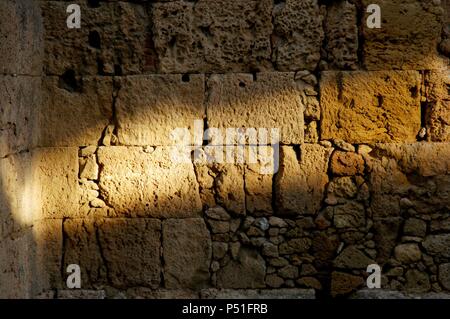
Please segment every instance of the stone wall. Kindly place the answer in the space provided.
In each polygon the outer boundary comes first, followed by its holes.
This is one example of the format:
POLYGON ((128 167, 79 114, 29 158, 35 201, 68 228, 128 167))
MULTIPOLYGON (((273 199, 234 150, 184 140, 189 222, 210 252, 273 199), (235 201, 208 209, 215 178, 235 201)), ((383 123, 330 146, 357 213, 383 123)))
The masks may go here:
POLYGON ((38 160, 40 152, 35 146, 35 135, 37 131, 36 112, 41 104, 41 81, 43 61, 43 28, 40 7, 38 1, 20 0, 5 0, 0 3, 0 159, 0 298, 15 298, 34 297, 53 288, 53 283, 60 270, 53 267, 61 252, 58 240, 61 236, 61 224, 42 218, 41 209, 41 188, 47 188, 52 184, 42 185, 39 173, 41 166, 38 160))
MULTIPOLYGON (((245 296, 345 297, 365 286, 367 265, 377 263, 383 268, 382 288, 412 294, 450 291, 450 123, 449 24, 450 1, 414 0, 348 0, 326 1, 311 0, 85 1, 39 1, 42 12, 44 57, 42 78, 33 50, 38 37, 23 44, 32 47, 19 53, 1 44, 3 81, 16 90, 27 90, 16 103, 13 120, 1 118, 2 166, 15 157, 30 157, 32 189, 38 218, 32 240, 45 254, 45 262, 37 260, 36 265, 45 268, 48 297, 86 297, 205 298, 245 296), (253 163, 243 160, 235 164, 194 161, 175 162, 171 156, 174 144, 171 134, 176 128, 186 128, 195 138, 187 143, 209 153, 207 144, 195 139, 196 129, 216 128, 217 135, 229 128, 278 128, 281 134, 279 155, 268 144, 266 156, 253 163), (83 290, 65 291, 66 265, 80 264, 83 290), (66 29, 67 4, 80 3, 82 12, 82 29, 66 29), (382 8, 382 29, 368 29, 366 7, 374 1, 382 8), (262 167, 272 168, 272 174, 261 174, 262 167), (25 101, 39 96, 39 102, 25 101), (7 69, 18 63, 17 69, 7 69)), ((1 182, 4 189, 20 183, 20 176, 1 182)), ((10 251, 0 261, 24 258, 10 251)), ((11 196, 23 195, 22 191, 10 188, 11 196)), ((19 39, 27 39, 28 23, 19 39)), ((1 204, 18 202, 10 196, 1 204)))

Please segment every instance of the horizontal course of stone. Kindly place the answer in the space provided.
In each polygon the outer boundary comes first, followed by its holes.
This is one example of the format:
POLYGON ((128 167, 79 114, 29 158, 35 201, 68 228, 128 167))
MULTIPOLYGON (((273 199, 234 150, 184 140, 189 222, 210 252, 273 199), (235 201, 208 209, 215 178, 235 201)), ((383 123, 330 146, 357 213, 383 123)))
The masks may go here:
MULTIPOLYGON (((367 29, 365 9, 372 1, 348 1, 286 0, 110 1, 81 1, 82 27, 78 31, 65 28, 67 1, 41 1, 43 58, 43 77, 33 75, 34 86, 8 75, 0 78, 1 107, 13 111, 2 114, 0 151, 4 156, 25 149, 29 168, 37 211, 42 257, 38 263, 47 272, 46 285, 36 289, 36 296, 64 298, 140 297, 149 298, 304 298, 349 296, 366 286, 368 264, 379 264, 382 268, 382 287, 404 296, 450 292, 450 85, 448 64, 450 31, 445 27, 450 11, 450 1, 379 0, 383 16, 383 29, 367 29), (256 163, 173 162, 171 132, 184 127, 195 137, 194 123, 200 120, 201 131, 214 127, 224 135, 227 128, 278 128, 280 132, 279 157, 272 153, 268 164, 261 159, 256 163), (82 272, 82 291, 67 291, 65 270, 68 264, 79 264, 82 272), (277 171, 262 175, 261 168, 278 161, 277 171), (32 100, 36 86, 41 92, 36 102, 32 100)), ((5 185, 12 179, 20 185, 23 161, 13 156, 0 159, 5 185)), ((0 44, 3 61, 13 61, 14 50, 2 50, 9 45, 0 44)), ((16 70, 2 72, 13 73, 34 72, 19 60, 16 70)), ((187 144, 207 150, 202 141, 193 139, 187 144)))

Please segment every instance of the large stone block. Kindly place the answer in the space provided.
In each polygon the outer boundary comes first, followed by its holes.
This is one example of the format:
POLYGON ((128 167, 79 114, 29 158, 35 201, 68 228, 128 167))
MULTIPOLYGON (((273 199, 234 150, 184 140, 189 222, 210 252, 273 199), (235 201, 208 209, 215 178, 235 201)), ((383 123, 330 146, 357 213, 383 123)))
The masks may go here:
POLYGON ((63 250, 63 242, 62 219, 45 219, 43 220, 35 221, 33 227, 33 233, 34 243, 36 246, 34 258, 35 258, 35 273, 33 277, 34 287, 34 294, 39 294, 54 288, 64 287, 65 282, 62 277, 61 270, 61 266, 63 250))
POLYGON ((0 74, 40 75, 42 71, 43 45, 42 44, 43 33, 41 13, 38 1, 22 0, 3 0, 0 4, 0 39, 0 54, 2 62, 0 66, 0 74))
POLYGON ((209 165, 205 163, 196 163, 195 168, 197 178, 199 185, 200 196, 204 206, 213 207, 220 205, 230 212, 237 215, 245 215, 246 211, 245 200, 245 185, 244 174, 245 170, 243 165, 213 163, 209 165))
POLYGON ((256 79, 250 74, 236 74, 214 75, 210 77, 207 84, 208 88, 207 113, 209 128, 219 129, 220 135, 224 138, 229 138, 226 129, 246 129, 249 135, 249 129, 257 129, 262 128, 268 130, 268 138, 266 142, 258 135, 258 143, 268 144, 275 135, 271 133, 271 129, 279 129, 280 142, 284 144, 302 144, 304 137, 304 121, 303 114, 305 107, 300 96, 304 95, 305 86, 303 82, 294 82, 294 73, 258 73, 256 79))
POLYGON ((197 179, 199 183, 200 195, 204 206, 213 207, 217 205, 224 207, 227 211, 236 215, 245 215, 246 212, 254 215, 270 215, 272 212, 272 185, 273 175, 278 172, 279 164, 279 146, 234 146, 218 147, 213 145, 204 147, 198 161, 194 159, 197 179), (209 162, 207 157, 203 160, 205 154, 211 155, 209 162), (218 160, 216 162, 211 159, 218 160))
POLYGON ((317 0, 305 0, 301 1, 293 0, 287 0, 276 5, 273 12, 274 26, 274 34, 272 38, 274 48, 273 57, 277 69, 282 71, 315 70, 320 58, 320 51, 324 35, 323 27, 324 13, 320 8, 317 0))
POLYGON ((11 155, 0 160, 0 238, 6 238, 12 234, 20 231, 24 228, 32 226, 34 219, 39 217, 39 206, 36 200, 36 189, 33 183, 33 170, 31 156, 27 151, 22 153, 11 155))
POLYGON ((73 217, 78 215, 78 202, 79 198, 78 177, 78 148, 72 147, 70 148, 41 148, 33 151, 33 179, 40 209, 40 218, 56 218, 73 217))
POLYGON ((426 123, 428 130, 429 138, 431 141, 440 142, 450 141, 450 70, 447 65, 441 70, 436 70, 425 72, 425 95, 427 103, 426 114, 426 123))
POLYGON ((428 122, 430 138, 432 141, 439 142, 450 142, 450 100, 446 101, 438 101, 432 105, 428 113, 428 122))
POLYGON ((237 260, 232 260, 217 272, 217 288, 247 289, 264 288, 265 286, 265 277, 266 267, 264 259, 261 256, 258 251, 247 248, 241 247, 237 256, 237 260))
POLYGON ((99 243, 107 270, 108 278, 113 286, 125 288, 129 287, 138 286, 148 287, 156 289, 159 285, 161 276, 160 253, 161 223, 159 220, 142 218, 134 219, 104 219, 98 226, 99 243))
POLYGON ((326 139, 342 139, 351 143, 400 142, 410 142, 415 141, 421 127, 420 98, 420 83, 421 79, 419 73, 415 71, 394 71, 362 72, 357 71, 353 72, 322 72, 321 87, 321 105, 322 109, 321 138, 326 139))
POLYGON ((4 157, 7 155, 31 148, 35 144, 36 128, 35 121, 36 113, 41 101, 40 97, 41 79, 37 77, 21 76, 0 76, 0 157, 4 157))
POLYGON ((0 298, 31 298, 32 278, 33 273, 29 257, 32 254, 33 240, 31 233, 26 231, 22 233, 17 233, 15 237, 8 237, 0 239, 0 298))
POLYGON ((201 145, 203 134, 203 120, 205 116, 204 97, 204 89, 205 83, 203 75, 150 75, 146 76, 125 77, 120 79, 120 88, 116 102, 118 129, 117 133, 120 144, 125 145, 162 145, 191 144, 201 145), (185 128, 192 136, 185 142, 182 136, 177 136, 177 128, 181 133, 185 128), (194 123, 197 119, 199 124, 195 142, 194 140, 194 123))
POLYGON ((449 258, 450 256, 450 234, 440 234, 438 235, 431 235, 427 236, 425 240, 422 244, 422 245, 427 253, 434 256, 438 256, 444 258, 449 258))
POLYGON ((195 3, 178 1, 154 4, 152 11, 154 42, 160 65, 159 70, 165 73, 203 72, 208 73, 233 71, 238 72, 264 70, 270 67, 271 51, 270 36, 272 32, 272 1, 268 0, 231 1, 227 0, 200 0, 195 3))
POLYGON ((297 215, 308 214, 306 215, 316 214, 320 208, 323 199, 325 195, 325 189, 329 179, 327 174, 329 159, 333 149, 314 144, 303 144, 298 151, 291 147, 285 146, 281 148, 280 157, 280 169, 275 178, 276 199, 280 215, 281 214, 297 215))
POLYGON ((245 204, 247 212, 252 215, 271 215, 273 212, 272 202, 273 198, 273 176, 278 172, 279 166, 279 147, 278 145, 274 147, 268 146, 249 147, 253 158, 251 163, 247 163, 245 167, 245 173, 244 177, 245 183, 245 204))
MULTIPOLYGON (((361 22, 363 41, 363 58, 365 66, 370 70, 417 69, 434 69, 439 63, 437 50, 443 23, 443 11, 439 1, 425 0, 427 1, 411 0, 381 0, 376 3, 380 6, 382 24, 380 29, 368 27, 366 21, 370 13, 364 15, 361 22)), ((365 9, 372 4, 373 0, 362 0, 365 9)))
POLYGON ((414 143, 410 144, 378 144, 376 147, 377 152, 383 153, 385 157, 394 159, 403 173, 408 174, 418 174, 421 176, 427 177, 441 175, 446 175, 450 173, 450 143, 414 143))
POLYGON ((189 218, 187 219, 169 219, 164 221, 162 226, 163 236, 164 281, 165 287, 169 289, 184 288, 198 289, 210 286, 209 279, 210 275, 209 270, 212 252, 210 236, 203 219, 199 218, 189 218))
POLYGON ((107 205, 113 208, 116 215, 131 217, 167 217, 177 218, 198 216, 202 208, 194 169, 191 162, 177 163, 172 156, 171 148, 158 148, 151 150, 140 147, 100 147, 97 153, 100 167, 100 193, 107 205))
POLYGON ((346 0, 332 3, 327 9, 327 14, 325 22, 325 32, 327 39, 325 46, 327 56, 327 60, 331 66, 340 69, 356 69, 358 65, 358 47, 359 43, 358 38, 357 15, 357 10, 355 4, 351 3, 346 0))
POLYGON ((39 129, 38 146, 76 146, 97 145, 102 136, 103 132, 110 122, 112 117, 113 93, 113 84, 111 78, 99 77, 76 77, 71 73, 61 77, 46 77, 43 83, 43 100, 38 117, 39 129))
POLYGON ((66 10, 69 3, 57 1, 43 1, 42 6, 45 34, 45 61, 44 70, 46 74, 61 75, 68 70, 72 70, 78 74, 97 75, 108 75, 137 74, 146 71, 154 71, 156 66, 156 57, 153 50, 151 35, 148 31, 150 27, 150 22, 144 5, 121 2, 101 2, 96 6, 91 6, 86 3, 80 3, 81 9, 81 29, 68 29, 66 22, 68 16, 66 10))
MULTIPOLYGON (((108 279, 108 271, 99 244, 98 230, 94 219, 66 219, 63 223, 64 245, 63 266, 63 270, 67 269, 67 265, 76 264, 80 266, 81 274, 81 287, 84 289, 94 288, 107 283, 108 279)), ((63 276, 68 276, 64 272, 63 276)))

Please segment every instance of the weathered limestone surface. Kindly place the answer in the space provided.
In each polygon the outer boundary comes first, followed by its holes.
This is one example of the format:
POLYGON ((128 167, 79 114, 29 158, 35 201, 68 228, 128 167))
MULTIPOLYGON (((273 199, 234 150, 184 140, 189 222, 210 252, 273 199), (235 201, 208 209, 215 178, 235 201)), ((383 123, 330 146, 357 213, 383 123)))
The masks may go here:
POLYGON ((201 145, 203 140, 203 119, 205 115, 204 99, 205 81, 203 75, 191 75, 186 78, 180 75, 151 75, 147 76, 124 77, 118 81, 119 91, 116 102, 116 108, 118 129, 117 133, 119 142, 124 145, 177 145, 182 144, 195 145, 201 145), (177 131, 180 135, 185 130, 189 130, 190 137, 178 136, 177 131), (194 131, 194 121, 200 121, 199 131, 194 131), (195 132, 197 139, 193 140, 195 132))
MULTIPOLYGON (((371 29, 367 27, 366 20, 370 13, 365 13, 362 19, 363 53, 363 61, 365 66, 370 70, 387 70, 402 69, 406 70, 413 69, 435 69, 439 63, 439 59, 437 55, 437 51, 443 20, 443 9, 440 2, 428 0, 423 1, 409 0, 382 0, 377 2, 381 9, 382 23, 382 29, 371 29)), ((362 3, 365 8, 374 2, 370 0, 363 0, 362 3)))
POLYGON ((324 13, 319 6, 317 0, 308 0, 302 1, 288 0, 275 5, 273 12, 274 24, 273 46, 274 44, 273 59, 278 70, 285 71, 309 70, 313 71, 316 67, 320 59, 320 50, 324 36, 322 25, 324 18, 324 13))
POLYGON ((275 128, 279 129, 281 144, 303 144, 304 132, 303 112, 305 108, 301 98, 304 93, 306 82, 295 83, 293 73, 259 73, 256 79, 250 74, 236 74, 212 75, 207 82, 208 92, 207 109, 208 127, 213 128, 218 128, 222 137, 227 136, 226 129, 231 128, 237 129, 264 128, 269 130, 268 141, 264 144, 271 141, 270 129, 275 128))
POLYGON ((21 151, 34 147, 35 140, 34 136, 37 128, 35 121, 36 111, 40 104, 41 79, 37 77, 23 76, 0 76, 0 158, 21 151))
POLYGON ((153 288, 158 288, 161 279, 160 250, 161 228, 161 221, 154 219, 116 219, 104 219, 98 226, 98 239, 102 257, 106 266, 108 279, 113 286, 123 288, 137 286, 141 286, 153 288))
POLYGON ((35 246, 34 256, 35 260, 35 265, 33 269, 34 294, 42 293, 51 289, 63 287, 64 282, 63 277, 60 271, 61 267, 63 247, 63 242, 62 219, 45 219, 34 222, 32 234, 35 246))
POLYGON ((0 55, 2 58, 0 65, 0 74, 36 75, 40 75, 42 71, 42 60, 43 56, 42 35, 43 32, 41 12, 37 1, 23 0, 5 0, 0 3, 0 38, 2 39, 0 43, 0 55))
POLYGON ((100 147, 98 151, 98 160, 101 167, 99 181, 100 193, 105 202, 114 210, 116 215, 130 217, 156 217, 160 218, 177 217, 177 218, 198 216, 202 207, 198 191, 198 187, 192 163, 176 163, 171 157, 171 149, 159 147, 151 151, 140 147, 100 147))
POLYGON ((32 176, 33 174, 31 156, 30 152, 12 155, 0 159, 0 226, 0 239, 6 238, 16 232, 20 232, 24 228, 32 226, 33 220, 38 217, 39 206, 34 206, 34 202, 36 194, 32 184, 32 176))
POLYGON ((430 140, 436 142, 443 142, 450 141, 450 70, 448 66, 444 66, 441 70, 428 71, 425 75, 426 90, 425 95, 427 102, 427 109, 425 114, 426 118, 428 131, 430 140))
POLYGON ((233 260, 231 261, 217 273, 217 286, 220 288, 246 289, 263 288, 265 287, 264 279, 265 273, 265 266, 263 258, 259 254, 258 252, 244 248, 241 248, 237 255, 237 260, 233 260))
POLYGON ((280 170, 275 180, 277 194, 278 206, 280 214, 297 215, 314 215, 319 210, 328 180, 327 172, 329 157, 333 149, 311 144, 303 144, 298 151, 291 147, 284 146, 281 148, 280 161, 280 170))
POLYGON ((78 148, 70 147, 72 148, 41 148, 33 151, 33 171, 32 175, 36 188, 37 204, 40 210, 40 214, 41 218, 55 218, 74 217, 78 215, 78 148))
POLYGON ((20 298, 31 297, 31 292, 32 276, 30 266, 28 262, 30 255, 30 243, 32 243, 33 239, 30 233, 25 232, 14 238, 2 238, 0 241, 0 282, 2 283, 0 287, 0 295, 6 298, 20 298), (22 269, 22 271, 18 273, 17 269, 22 269))
POLYGON ((163 235, 162 244, 164 264, 164 279, 165 287, 170 289, 181 288, 188 288, 197 289, 209 286, 209 268, 211 257, 211 242, 208 230, 203 219, 199 218, 190 218, 186 219, 168 219, 164 221, 162 227, 163 235))
POLYGON ((77 146, 96 145, 101 138, 103 132, 110 122, 112 117, 113 94, 113 83, 111 78, 101 77, 77 77, 72 73, 68 73, 61 77, 44 77, 42 105, 39 109, 38 122, 39 127, 38 136, 38 145, 43 147, 66 146, 77 146))
POLYGON ((159 60, 159 70, 165 73, 210 72, 246 71, 265 70, 270 67, 271 53, 271 47, 270 36, 272 32, 272 2, 268 0, 256 1, 200 0, 195 3, 176 1, 154 4, 152 12, 154 43, 159 60))
POLYGON ((105 265, 101 250, 99 246, 99 238, 95 220, 91 218, 89 219, 68 219, 63 222, 64 245, 63 269, 66 269, 69 264, 79 264, 82 275, 81 282, 82 289, 88 289, 103 285, 108 281, 108 270, 105 265))
POLYGON ((357 68, 358 62, 358 48, 359 42, 358 38, 357 15, 356 5, 346 0, 344 1, 333 2, 327 10, 327 14, 325 22, 325 32, 327 39, 325 48, 327 52, 327 61, 334 67, 341 69, 348 69, 352 70, 357 68))
POLYGON ((415 141, 420 129, 421 120, 420 113, 420 77, 418 72, 412 71, 396 72, 392 71, 364 72, 323 72, 321 82, 321 101, 322 112, 321 135, 323 139, 342 139, 351 143, 398 142, 410 142, 415 141))
POLYGON ((42 1, 43 20, 45 31, 45 57, 44 70, 46 74, 55 75, 61 75, 68 70, 72 70, 79 75, 112 75, 135 74, 147 71, 154 71, 156 58, 152 47, 151 34, 146 34, 151 22, 144 6, 125 2, 100 2, 98 6, 91 6, 85 3, 78 3, 81 7, 81 29, 68 29, 66 23, 67 15, 66 10, 68 3, 60 1, 42 1))

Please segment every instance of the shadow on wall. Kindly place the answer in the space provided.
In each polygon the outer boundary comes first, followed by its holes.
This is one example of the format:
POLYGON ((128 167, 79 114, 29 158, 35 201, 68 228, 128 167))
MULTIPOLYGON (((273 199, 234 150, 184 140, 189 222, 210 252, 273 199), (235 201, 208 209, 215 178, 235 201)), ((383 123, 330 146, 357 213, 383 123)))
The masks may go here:
MULTIPOLYGON (((118 107, 133 107, 133 112, 120 114, 126 119, 117 121, 110 137, 105 138, 101 124, 95 130, 78 130, 78 136, 70 135, 74 141, 58 139, 35 152, 34 170, 41 195, 42 217, 53 220, 62 235, 51 249, 58 257, 48 267, 59 274, 52 288, 64 288, 63 276, 67 264, 76 263, 82 267, 83 288, 96 289, 108 288, 110 297, 122 290, 129 296, 162 297, 154 289, 196 290, 210 286, 235 289, 252 288, 307 287, 335 296, 345 295, 364 285, 365 269, 369 263, 380 263, 386 272, 397 271, 385 280, 389 288, 424 293, 441 284, 433 269, 448 262, 448 253, 444 246, 448 238, 448 198, 449 144, 414 143, 420 124, 420 96, 415 94, 420 77, 418 73, 407 71, 383 71, 364 76, 361 72, 339 73, 345 89, 340 89, 332 72, 322 74, 321 91, 322 112, 344 112, 347 108, 371 110, 366 101, 372 101, 374 109, 398 110, 392 117, 391 134, 367 134, 372 150, 343 143, 303 143, 303 131, 283 129, 299 123, 277 111, 272 123, 269 115, 227 123, 220 122, 231 108, 236 115, 249 105, 263 110, 276 100, 280 109, 286 105, 303 110, 302 89, 307 84, 293 81, 293 74, 271 75, 289 79, 291 89, 279 91, 277 85, 259 87, 258 81, 242 76, 227 82, 227 76, 212 76, 207 80, 208 100, 203 102, 204 93, 171 97, 168 92, 159 93, 166 86, 141 86, 141 82, 170 81, 178 86, 186 85, 181 75, 114 78, 119 83, 137 82, 127 88, 121 87, 116 97, 108 101, 118 107), (185 110, 191 99, 198 99, 208 124, 215 120, 218 127, 241 126, 252 120, 258 125, 282 123, 282 139, 295 141, 281 147, 280 169, 276 176, 260 175, 257 165, 198 165, 171 162, 169 147, 147 140, 164 142, 166 134, 179 123, 185 125, 185 117, 167 114, 168 109, 185 110), (106 145, 97 146, 98 140, 102 144, 120 144, 122 139, 135 146, 106 145), (132 122, 144 120, 150 124, 133 127, 132 122), (401 249, 411 249, 413 255, 404 256, 401 249), (393 143, 378 144, 380 136, 393 143), (415 265, 423 259, 424 268, 417 270, 415 265), (396 86, 394 90, 386 79, 387 74, 396 86), (408 138, 412 143, 395 144, 408 138), (412 106, 405 110, 396 104, 412 106), (381 105, 377 93, 383 94, 381 105)), ((98 101, 84 112, 93 112, 104 107, 102 98, 85 98, 86 91, 80 85, 80 93, 58 88, 47 99, 58 113, 47 113, 46 117, 62 118, 66 105, 73 109, 67 101, 98 101)), ((362 141, 361 131, 349 124, 337 129, 330 123, 331 134, 360 145, 362 141)), ((78 125, 72 121, 48 122, 59 126, 54 131, 45 126, 44 132, 65 131, 64 127, 78 125)), ((374 131, 388 130, 383 121, 368 121, 374 131)), ((322 121, 321 134, 327 131, 326 122, 322 121)), ((103 125, 110 125, 106 116, 103 125)))

